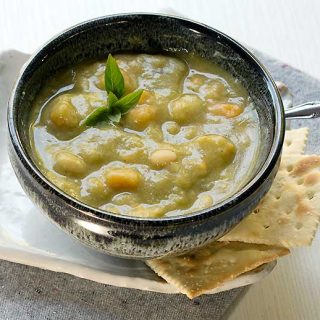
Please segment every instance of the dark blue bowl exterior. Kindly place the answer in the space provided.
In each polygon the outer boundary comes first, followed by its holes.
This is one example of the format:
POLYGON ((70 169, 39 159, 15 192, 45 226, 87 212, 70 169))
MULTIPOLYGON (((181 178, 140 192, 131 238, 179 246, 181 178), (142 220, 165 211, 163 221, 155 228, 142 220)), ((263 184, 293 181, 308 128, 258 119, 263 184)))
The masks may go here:
POLYGON ((134 258, 152 258, 170 254, 176 254, 202 245, 220 237, 233 227, 251 211, 270 188, 279 164, 284 132, 284 120, 282 103, 272 79, 259 62, 243 47, 218 31, 190 21, 167 16, 143 14, 133 14, 100 18, 77 26, 64 32, 52 40, 33 56, 24 69, 13 92, 8 111, 8 120, 10 140, 9 153, 15 172, 23 188, 37 206, 64 230, 89 246, 113 255, 134 258), (106 56, 108 52, 126 51, 153 52, 165 50, 170 51, 177 51, 182 48, 189 52, 198 54, 221 65, 239 79, 248 90, 256 105, 261 122, 262 144, 259 160, 253 173, 252 180, 241 190, 231 198, 211 208, 186 216, 162 219, 148 219, 120 216, 91 208, 65 194, 46 179, 33 163, 28 138, 27 117, 34 97, 47 77, 63 67, 91 58, 106 56))

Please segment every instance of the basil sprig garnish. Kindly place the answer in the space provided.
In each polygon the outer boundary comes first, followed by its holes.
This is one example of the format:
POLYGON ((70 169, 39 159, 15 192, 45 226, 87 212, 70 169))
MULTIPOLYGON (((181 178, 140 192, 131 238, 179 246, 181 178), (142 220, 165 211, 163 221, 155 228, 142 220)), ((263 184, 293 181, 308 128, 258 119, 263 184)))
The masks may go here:
POLYGON ((93 112, 88 115, 84 122, 85 126, 93 126, 102 121, 110 121, 115 123, 119 123, 123 114, 127 112, 137 104, 144 90, 139 89, 129 94, 124 96, 125 86, 124 79, 115 59, 109 54, 106 64, 105 73, 105 89, 108 94, 108 98, 107 105, 96 108, 93 112))

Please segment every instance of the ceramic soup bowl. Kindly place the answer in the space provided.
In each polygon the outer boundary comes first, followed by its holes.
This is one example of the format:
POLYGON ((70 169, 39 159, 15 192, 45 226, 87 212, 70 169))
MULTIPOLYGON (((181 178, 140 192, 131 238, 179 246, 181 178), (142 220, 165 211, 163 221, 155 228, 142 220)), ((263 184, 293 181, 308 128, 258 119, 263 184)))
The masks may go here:
POLYGON ((285 119, 282 102, 274 82, 262 64, 247 49, 221 32, 204 25, 176 17, 151 14, 126 14, 99 18, 82 23, 59 34, 37 51, 24 66, 13 90, 8 110, 9 144, 10 158, 16 174, 22 186, 33 202, 53 221, 62 229, 88 246, 112 255, 142 259, 159 257, 170 254, 176 254, 205 244, 222 236, 238 223, 255 208, 259 201, 269 189, 277 171, 284 137, 285 119), (209 208, 188 215, 154 219, 150 219, 119 215, 93 208, 71 197, 52 184, 39 170, 33 161, 31 155, 28 128, 28 116, 34 99, 45 80, 61 68, 93 58, 106 57, 109 52, 129 51, 150 53, 162 51, 180 51, 182 50, 196 54, 219 65, 239 80, 248 91, 256 107, 261 122, 261 150, 248 183, 229 198, 209 208))

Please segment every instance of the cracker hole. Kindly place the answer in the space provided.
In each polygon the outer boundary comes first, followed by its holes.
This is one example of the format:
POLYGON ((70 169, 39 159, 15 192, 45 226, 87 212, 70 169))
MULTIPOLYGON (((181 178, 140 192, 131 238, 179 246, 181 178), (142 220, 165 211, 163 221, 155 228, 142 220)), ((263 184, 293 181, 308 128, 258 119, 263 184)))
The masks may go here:
POLYGON ((289 165, 286 167, 288 172, 291 172, 293 169, 293 165, 289 165))
POLYGON ((297 182, 298 185, 302 185, 304 183, 304 179, 303 178, 299 178, 297 182))
POLYGON ((280 194, 276 196, 275 197, 276 200, 280 200, 281 196, 281 194, 280 194))
POLYGON ((308 199, 311 200, 314 198, 314 192, 310 191, 308 191, 307 194, 308 199))
POLYGON ((254 214, 258 214, 260 211, 257 207, 253 212, 254 214))
POLYGON ((297 222, 295 226, 297 230, 300 230, 303 226, 304 225, 300 222, 297 222))
POLYGON ((286 143, 287 146, 289 146, 293 143, 292 142, 291 140, 287 140, 286 143))
POLYGON ((264 225, 264 228, 267 229, 271 226, 268 225, 264 225))

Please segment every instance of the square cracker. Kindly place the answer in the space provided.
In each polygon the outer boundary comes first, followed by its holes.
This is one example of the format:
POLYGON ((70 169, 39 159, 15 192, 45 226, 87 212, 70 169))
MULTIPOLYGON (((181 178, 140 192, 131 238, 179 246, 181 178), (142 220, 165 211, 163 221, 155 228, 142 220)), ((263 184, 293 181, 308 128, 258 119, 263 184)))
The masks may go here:
POLYGON ((180 292, 185 294, 191 299, 198 296, 207 291, 213 289, 243 273, 250 271, 263 264, 269 262, 289 253, 288 249, 279 247, 255 244, 242 243, 238 242, 214 242, 206 246, 177 257, 167 257, 159 259, 150 260, 146 262, 157 274, 171 284, 178 288, 180 292))
POLYGON ((320 156, 314 155, 306 155, 290 154, 292 155, 283 156, 281 162, 279 170, 270 190, 254 211, 225 236, 219 239, 219 241, 238 241, 250 243, 255 243, 291 247, 310 245, 314 237, 319 223, 320 215, 320 156))

